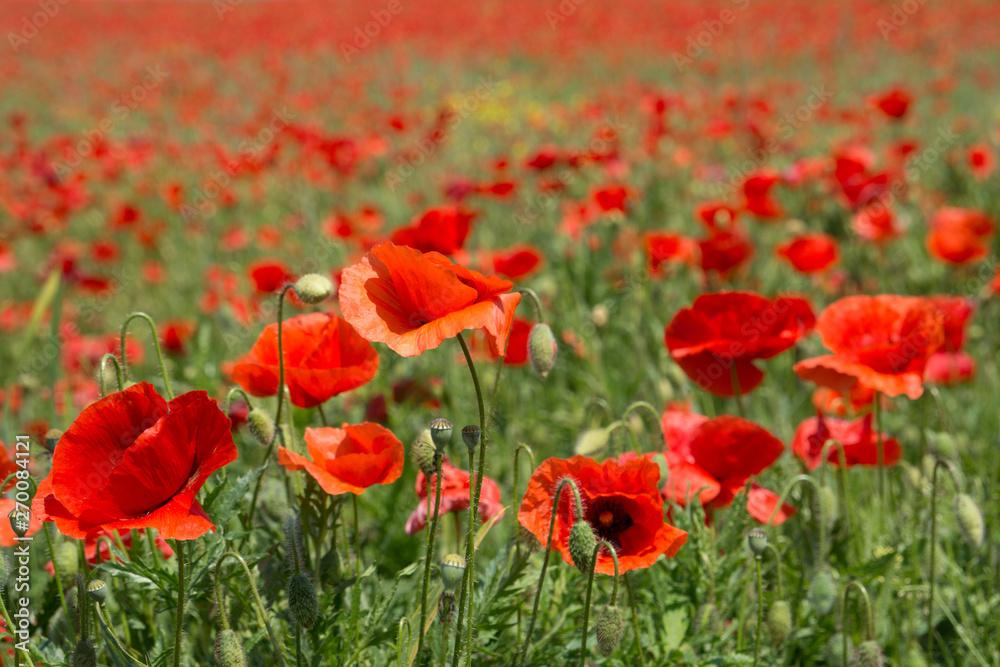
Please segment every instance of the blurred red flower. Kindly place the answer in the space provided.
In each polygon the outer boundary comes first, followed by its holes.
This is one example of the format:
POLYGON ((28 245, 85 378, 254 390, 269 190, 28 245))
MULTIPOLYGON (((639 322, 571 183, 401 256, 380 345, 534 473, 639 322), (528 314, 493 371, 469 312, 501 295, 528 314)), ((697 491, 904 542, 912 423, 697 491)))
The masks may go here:
POLYGON ((902 119, 906 114, 909 107, 912 102, 912 96, 906 91, 900 88, 894 88, 884 92, 877 96, 872 100, 876 107, 880 110, 888 117, 894 119, 902 119))
POLYGON ((404 447, 393 433, 381 425, 366 422, 357 425, 343 424, 341 428, 328 427, 316 428, 306 428, 305 439, 311 460, 284 447, 279 447, 278 462, 290 470, 304 470, 315 479, 327 494, 336 495, 346 493, 361 494, 367 487, 379 484, 389 484, 397 480, 402 473, 404 458, 404 447))
POLYGON ((827 234, 818 233, 797 236, 780 245, 776 250, 777 255, 785 259, 798 271, 805 274, 821 273, 835 265, 839 258, 839 249, 836 240, 827 234))
POLYGON ((783 213, 780 207, 773 197, 771 190, 780 180, 780 175, 772 169, 761 169, 745 179, 742 185, 744 200, 743 209, 762 219, 771 219, 780 217, 783 213))
MULTIPOLYGON (((825 417, 820 413, 815 417, 804 420, 797 428, 792 444, 792 449, 797 456, 803 460, 810 471, 820 467, 823 447, 827 440, 836 440, 841 446, 846 466, 863 465, 873 466, 877 464, 878 434, 872 429, 872 412, 854 421, 825 417)), ((884 465, 895 465, 901 457, 902 451, 899 441, 883 433, 884 465)), ((836 446, 831 446, 827 453, 827 461, 839 468, 841 455, 836 446)))
POLYGON ((425 253, 436 252, 446 255, 453 254, 462 248, 470 230, 470 224, 476 215, 457 205, 445 205, 427 210, 412 222, 410 226, 397 229, 392 235, 391 240, 393 244, 409 246, 425 253))
POLYGON ((654 273, 661 273, 661 265, 665 262, 672 261, 691 262, 696 254, 697 245, 694 240, 681 235, 665 232, 647 232, 644 236, 644 247, 649 270, 654 273))
POLYGON ((542 252, 536 247, 526 244, 517 244, 505 250, 494 251, 491 258, 494 272, 498 275, 514 280, 525 277, 535 272, 541 267, 543 260, 542 252))
MULTIPOLYGON (((467 471, 456 468, 445 457, 442 461, 442 482, 441 498, 438 516, 452 512, 461 512, 468 509, 470 504, 470 480, 473 479, 467 471)), ((415 534, 424 528, 432 510, 437 488, 432 477, 431 484, 421 470, 417 476, 415 488, 419 503, 408 519, 404 531, 409 535, 415 534), (431 507, 428 509, 428 493, 431 507)), ((479 515, 482 521, 488 521, 503 511, 499 488, 495 481, 488 477, 483 478, 479 507, 479 515)))
POLYGON ((980 210, 951 207, 945 207, 937 210, 930 223, 930 230, 925 240, 929 253, 938 260, 951 264, 961 265, 980 260, 987 253, 987 241, 994 231, 994 225, 986 214, 980 210))
POLYGON ((252 262, 248 268, 248 274, 254 284, 255 290, 260 294, 271 293, 281 289, 288 283, 294 281, 294 276, 285 264, 279 260, 265 259, 252 262))

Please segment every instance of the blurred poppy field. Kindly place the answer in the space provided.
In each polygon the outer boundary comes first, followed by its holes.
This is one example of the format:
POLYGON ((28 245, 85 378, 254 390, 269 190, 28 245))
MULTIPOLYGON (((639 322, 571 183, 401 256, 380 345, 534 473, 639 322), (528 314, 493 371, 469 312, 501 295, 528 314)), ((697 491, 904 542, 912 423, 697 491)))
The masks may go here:
POLYGON ((997 156, 1000 149, 1000 5, 989 0, 816 0, 416 2, 412 0, 0 1, 0 449, 0 552, 0 656, 5 664, 92 666, 401 665, 1000 665, 1000 411, 997 156))

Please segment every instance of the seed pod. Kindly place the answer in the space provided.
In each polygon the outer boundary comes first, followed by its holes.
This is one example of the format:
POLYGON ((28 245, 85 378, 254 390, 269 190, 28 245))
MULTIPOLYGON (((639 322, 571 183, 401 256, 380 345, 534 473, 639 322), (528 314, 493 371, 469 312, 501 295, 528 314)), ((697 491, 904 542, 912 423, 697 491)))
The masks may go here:
POLYGON ((102 580, 96 579, 88 583, 87 588, 87 595, 93 600, 98 603, 105 603, 108 595, 108 589, 107 584, 102 580))
POLYGON ((596 625, 597 645, 602 656, 607 657, 613 653, 623 637, 625 629, 625 623, 624 612, 615 604, 608 604, 604 608, 598 618, 596 625))
POLYGON ((557 353, 557 344, 551 328, 546 323, 538 323, 533 326, 528 338, 528 347, 529 357, 533 368, 541 378, 545 379, 554 366, 557 353))
POLYGON ((978 549, 982 544, 984 536, 984 519, 979 507, 975 501, 966 493, 956 495, 953 507, 957 523, 965 539, 973 548, 978 549))
POLYGON ((417 437, 411 448, 411 455, 413 459, 427 478, 434 476, 436 472, 436 456, 437 452, 430 429, 424 429, 417 437))
POLYGON ((333 282, 327 277, 319 274, 311 273, 302 276, 294 285, 294 289, 299 298, 304 302, 311 305, 317 304, 323 301, 332 295, 333 291, 333 282))
POLYGON ((246 667, 248 663, 247 657, 241 641, 233 630, 228 628, 219 632, 216 639, 214 651, 216 662, 221 667, 246 667))
POLYGON ((289 610, 294 621, 301 627, 308 630, 314 626, 319 614, 317 594, 312 581, 307 574, 298 573, 293 575, 289 578, 286 590, 288 596, 289 610))
POLYGON ((451 591, 461 582, 465 572, 467 564, 465 559, 461 556, 457 554, 450 554, 442 558, 440 565, 440 571, 444 587, 446 591, 451 591))
POLYGON ((96 667, 97 663, 97 656, 95 647, 89 638, 84 638, 79 640, 73 652, 69 662, 70 667, 96 667))
POLYGON ((767 547, 768 539, 767 533, 762 528, 754 528, 747 533, 748 544, 750 549, 757 558, 763 557, 762 556, 767 547))
POLYGON ((883 653, 879 644, 876 641, 870 640, 860 643, 852 654, 851 661, 852 667, 883 667, 885 663, 883 653))
POLYGON ((836 601, 837 595, 836 586, 833 578, 831 574, 828 570, 820 570, 815 574, 810 586, 809 595, 810 604, 819 616, 824 616, 828 614, 832 611, 836 601))
POLYGON ((271 444, 275 437, 275 423, 267 412, 259 408, 255 408, 247 413, 247 426, 250 433, 259 444, 266 446, 271 444))
POLYGON ((718 634, 721 629, 721 620, 719 612, 715 604, 709 602, 702 605, 697 611, 695 622, 695 629, 698 634, 707 634, 711 635, 718 634))
POLYGON ((449 442, 451 438, 453 429, 453 424, 449 420, 442 418, 438 418, 431 421, 429 426, 431 433, 432 439, 436 447, 438 452, 443 452, 445 447, 449 442))
POLYGON ((579 520, 572 526, 568 542, 568 547, 572 562, 582 574, 589 575, 592 568, 592 558, 597 541, 591 526, 585 520, 579 520))
POLYGON ((61 438, 63 434, 63 431, 56 429, 50 429, 45 434, 44 439, 44 443, 49 452, 53 453, 58 442, 61 438))
POLYGON ((463 441, 467 448, 471 451, 475 449, 479 445, 482 434, 479 426, 472 424, 463 427, 461 433, 463 441))
POLYGON ((772 644, 776 648, 780 648, 787 639, 791 632, 792 626, 792 620, 790 607, 788 603, 782 599, 773 603, 768 611, 767 624, 767 628, 772 644))

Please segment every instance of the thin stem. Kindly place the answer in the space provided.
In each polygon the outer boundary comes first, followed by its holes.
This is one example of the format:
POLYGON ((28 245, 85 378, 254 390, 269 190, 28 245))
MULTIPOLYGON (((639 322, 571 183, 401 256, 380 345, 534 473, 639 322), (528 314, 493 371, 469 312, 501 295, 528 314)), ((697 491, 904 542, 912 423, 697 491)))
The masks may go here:
MULTIPOLYGON (((627 424, 629 416, 634 412, 638 410, 644 410, 652 416, 655 425, 661 437, 661 443, 664 439, 663 437, 662 426, 660 420, 660 416, 652 405, 645 401, 636 401, 627 407, 622 416, 621 421, 627 424)), ((662 444, 658 447, 662 448, 662 444)))
POLYGON ((175 550, 177 558, 178 568, 178 598, 175 627, 174 646, 174 667, 179 667, 181 662, 182 637, 183 629, 183 621, 185 598, 185 577, 184 564, 183 541, 179 540, 175 540, 175 550))
POLYGON ((641 643, 640 629, 638 623, 638 616, 628 571, 623 576, 626 586, 631 612, 631 619, 636 640, 636 651, 639 658, 639 662, 642 667, 645 667, 645 661, 644 654, 641 643))
POLYGON ((238 552, 232 551, 227 551, 220 556, 216 562, 216 572, 218 577, 226 558, 234 558, 239 562, 243 569, 251 588, 255 602, 255 606, 259 622, 268 634, 275 652, 282 666, 287 667, 287 664, 279 643, 276 638, 266 615, 265 608, 262 602, 256 587, 251 570, 243 558, 238 552))
POLYGON ((591 565, 588 582, 584 607, 584 618, 582 630, 583 634, 581 652, 579 662, 579 667, 584 667, 587 653, 589 620, 591 608, 591 597, 594 577, 599 554, 602 547, 607 548, 611 555, 614 563, 614 592, 612 596, 612 605, 616 602, 618 586, 619 568, 618 558, 614 548, 609 542, 602 540, 597 543, 592 554, 591 565))
POLYGON ((819 538, 819 555, 821 559, 825 556, 825 518, 822 503, 818 502, 818 486, 813 478, 804 474, 800 474, 791 480, 780 497, 768 520, 765 525, 771 525, 780 509, 782 508, 787 498, 797 483, 805 483, 811 486, 819 508, 819 521, 820 525, 819 538))
POLYGON ((355 557, 356 565, 355 567, 356 575, 360 580, 361 572, 361 547, 359 533, 359 512, 357 498, 357 494, 352 493, 353 513, 353 518, 354 540, 356 552, 355 557))
MULTIPOLYGON (((70 618, 61 579, 58 565, 49 529, 49 522, 44 522, 43 527, 53 567, 53 573, 65 619, 67 619, 67 626, 69 630, 71 641, 74 645, 76 644, 75 633, 69 620, 70 618)), ((6 479, 4 483, 0 488, 4 488, 6 485, 6 479)), ((99 556, 99 544, 98 546, 98 558, 99 556)))
MULTIPOLYGON (((457 667, 459 661, 461 644, 464 634, 466 598, 470 584, 468 567, 466 568, 461 583, 458 600, 458 617, 456 626, 453 661, 453 667, 457 667)), ((474 486, 470 482, 469 521, 472 526, 474 522, 473 508, 474 504, 474 486)), ((466 535, 467 540, 466 551, 467 556, 473 550, 472 539, 473 532, 469 530, 466 535)), ((468 449, 470 475, 474 465, 474 450, 468 449)))
POLYGON ((421 613, 418 640, 418 660, 423 660, 424 638, 424 630, 426 626, 427 606, 427 598, 430 586, 430 575, 434 552, 434 543, 437 527, 441 496, 442 462, 443 457, 439 454, 435 454, 435 465, 436 471, 434 483, 435 491, 434 511, 428 518, 428 533, 426 543, 425 561, 423 583, 421 598, 421 613))
MULTIPOLYGON (((516 503, 519 498, 519 456, 522 451, 526 451, 530 458, 532 471, 535 467, 535 460, 533 450, 527 445, 523 443, 519 443, 514 452, 513 495, 516 503)), ((517 604, 517 645, 520 646, 522 639, 522 604, 517 604)), ((519 539, 515 539, 515 550, 516 558, 520 561, 521 553, 521 544, 519 539)), ((514 516, 516 524, 517 519, 514 516)))
POLYGON ((542 322, 542 310, 540 300, 538 295, 532 288, 522 288, 524 287, 514 290, 529 297, 532 302, 535 309, 536 318, 539 323, 542 322))
POLYGON ((149 315, 143 312, 133 312, 125 318, 120 330, 120 340, 121 370, 123 378, 127 379, 128 372, 126 352, 126 339, 127 327, 132 320, 137 318, 145 320, 149 324, 153 339, 154 347, 164 381, 165 391, 169 400, 173 400, 174 396, 171 386, 157 332, 155 323, 149 315))
POLYGON ((117 358, 112 353, 105 353, 101 359, 99 369, 99 376, 101 396, 103 397, 107 395, 106 386, 106 379, 105 372, 106 364, 109 360, 114 364, 118 391, 122 391, 124 387, 124 380, 121 368, 117 358))
POLYGON ((329 426, 328 421, 322 404, 317 405, 317 410, 320 417, 322 423, 324 427, 329 426))
POLYGON ((938 459, 935 463, 932 473, 931 516, 929 579, 928 620, 927 619, 928 635, 927 656, 933 660, 933 616, 936 574, 937 508, 938 486, 937 487, 938 472, 941 467, 945 467, 951 475, 953 483, 957 490, 958 484, 956 473, 950 463, 942 459, 938 459))
POLYGON ((854 588, 857 589, 865 604, 867 621, 866 626, 866 640, 873 640, 875 633, 873 611, 869 594, 865 586, 857 581, 851 581, 845 587, 842 609, 842 665, 846 667, 848 653, 847 648, 847 644, 849 632, 848 621, 848 611, 849 607, 848 603, 850 591, 854 588))
POLYGON ((225 412, 228 417, 230 412, 230 408, 234 395, 238 394, 242 396, 243 400, 247 403, 248 409, 252 410, 253 406, 249 396, 245 390, 238 386, 230 389, 227 393, 225 401, 225 412))
POLYGON ((763 584, 761 570, 761 556, 755 557, 756 565, 758 605, 758 618, 755 636, 754 657, 754 667, 758 664, 759 651, 761 631, 763 624, 763 584))

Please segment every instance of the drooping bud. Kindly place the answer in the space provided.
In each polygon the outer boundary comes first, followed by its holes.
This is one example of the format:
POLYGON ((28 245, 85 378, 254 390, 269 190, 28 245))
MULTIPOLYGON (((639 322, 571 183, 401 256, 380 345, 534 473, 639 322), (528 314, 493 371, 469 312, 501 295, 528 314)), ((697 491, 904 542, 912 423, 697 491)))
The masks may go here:
POLYGON ((440 571, 443 584, 446 591, 451 591, 462 581, 467 565, 466 560, 461 556, 457 554, 449 554, 442 558, 440 565, 440 571))
POLYGON ((869 640, 858 645, 854 651, 851 658, 851 663, 852 667, 883 667, 885 663, 883 652, 879 644, 873 640, 869 640))
POLYGON ((721 618, 717 607, 713 603, 709 602, 704 604, 697 610, 697 614, 695 620, 695 631, 700 634, 718 634, 721 629, 721 618))
POLYGON ((220 667, 246 667, 248 663, 247 657, 241 641, 232 629, 227 628, 219 632, 216 639, 214 651, 216 661, 220 667))
POLYGON ((79 640, 73 652, 69 663, 71 667, 96 667, 97 663, 97 656, 95 647, 89 638, 84 638, 79 640))
POLYGON ((810 586, 809 595, 810 604, 819 616, 825 616, 831 612, 836 601, 837 595, 836 586, 832 575, 829 571, 824 569, 819 571, 815 574, 810 586))
POLYGON ((445 447, 449 442, 451 438, 453 429, 453 424, 449 420, 442 418, 438 418, 431 421, 430 428, 432 439, 437 448, 438 452, 443 452, 445 447))
POLYGON ((574 453, 581 456, 592 457, 606 448, 609 442, 609 429, 602 427, 583 430, 577 438, 574 448, 574 453))
POLYGON ((106 603, 108 592, 108 588, 104 580, 96 579, 88 583, 87 588, 87 595, 93 600, 98 603, 106 603))
POLYGON ((426 477, 430 478, 436 474, 436 461, 435 459, 437 452, 430 429, 424 429, 416 438, 411 448, 411 457, 417 464, 426 477))
POLYGON ((266 446, 271 444, 275 437, 275 425, 269 414, 265 411, 259 408, 255 408, 247 413, 247 426, 250 433, 259 444, 266 446))
POLYGON ((838 518, 838 508, 835 494, 832 488, 828 486, 821 486, 819 490, 817 497, 820 512, 826 525, 825 527, 828 531, 832 529, 838 518))
POLYGON ((790 606, 785 600, 778 600, 771 605, 766 622, 768 631, 772 644, 776 648, 780 648, 791 633, 792 625, 792 619, 790 606))
POLYGON ((8 517, 12 530, 17 536, 22 538, 26 535, 30 525, 30 509, 22 510, 15 506, 15 508, 9 512, 8 517))
POLYGON ((333 291, 333 284, 331 280, 325 276, 319 274, 311 273, 302 276, 294 285, 294 289, 299 298, 304 302, 311 305, 315 305, 323 301, 332 295, 333 291))
POLYGON ((604 608, 598 618, 596 625, 597 645, 602 656, 607 657, 613 653, 623 637, 625 630, 625 621, 624 612, 615 604, 608 604, 604 608))
POLYGON ((313 627, 319 615, 318 600, 315 587, 309 576, 303 573, 291 574, 286 587, 288 597, 289 609, 292 619, 301 627, 308 630, 313 627))
POLYGON ((471 424, 463 427, 461 433, 463 441, 467 448, 471 451, 475 449, 479 445, 482 434, 481 429, 478 425, 471 424))
POLYGON ((754 528, 748 532, 747 537, 749 548, 757 558, 762 557, 767 547, 768 539, 767 533, 762 528, 754 528))
POLYGON ((978 549, 982 544, 984 536, 984 520, 978 504, 967 494, 961 493, 956 495, 953 507, 957 523, 965 539, 973 548, 978 549))
POLYGON ((557 352, 556 340, 550 327, 544 323, 538 323, 533 326, 528 338, 528 350, 531 363, 534 369, 542 379, 546 378, 554 366, 557 352))
POLYGON ((568 543, 568 547, 572 562, 582 574, 589 575, 592 568, 592 559, 597 543, 592 527, 585 520, 577 520, 571 528, 568 543))

